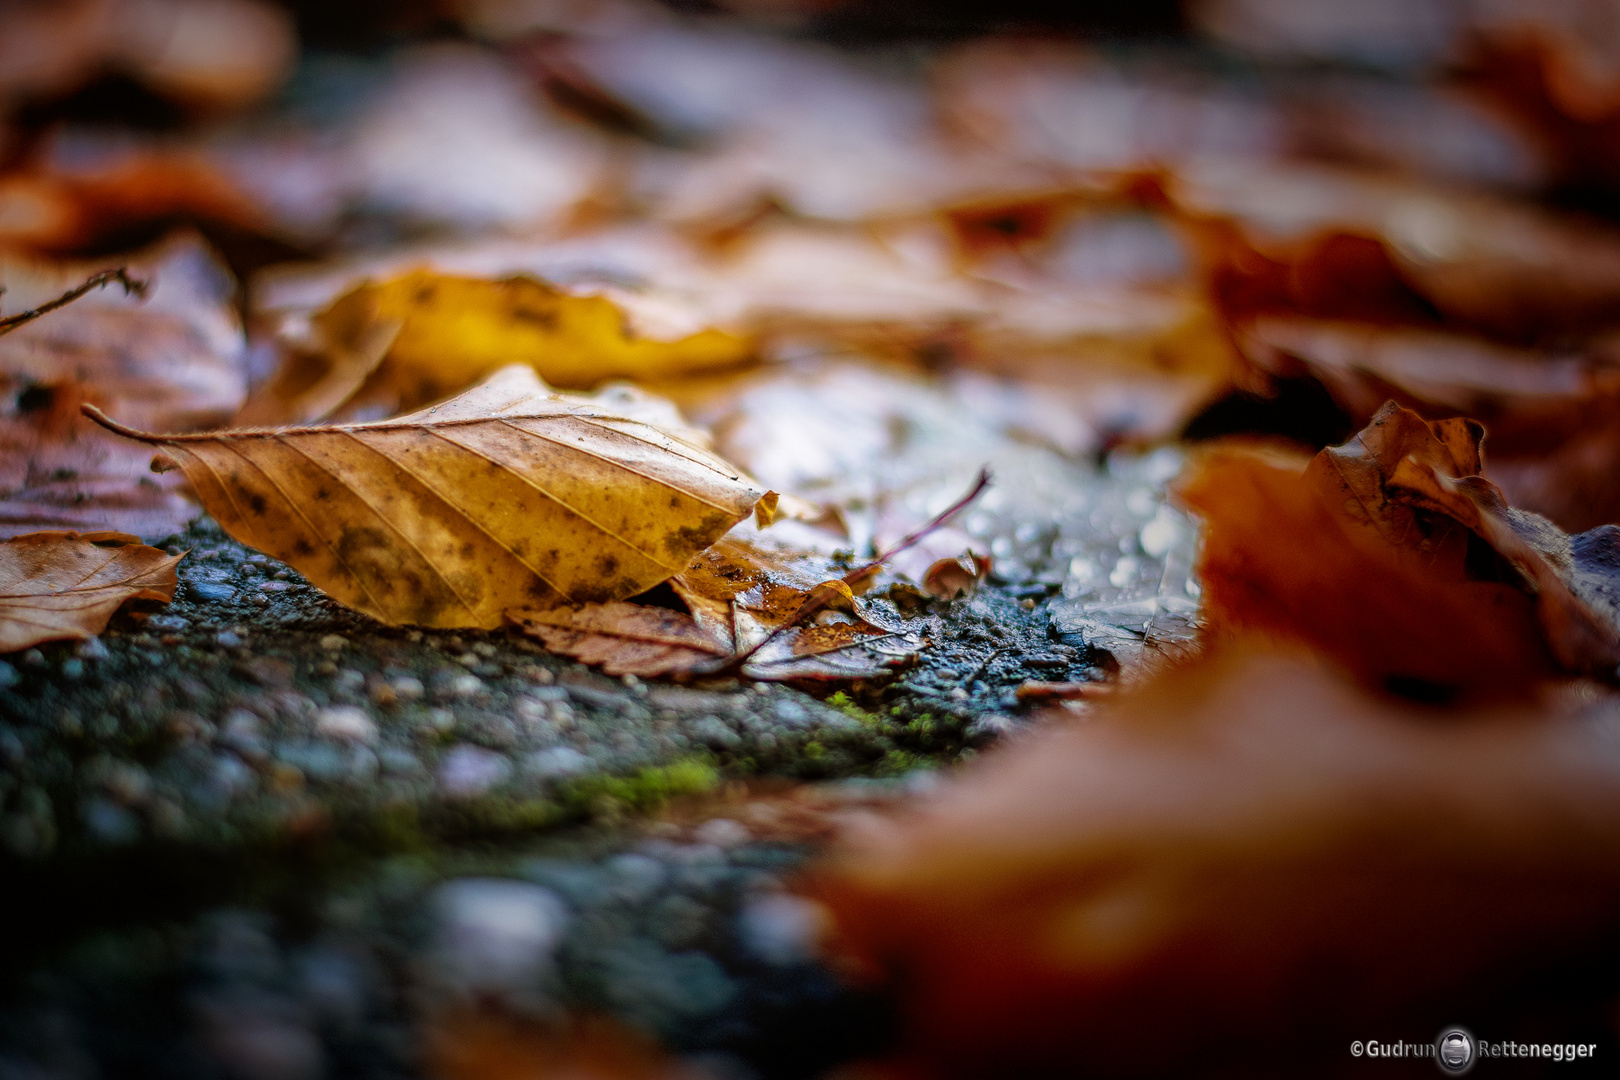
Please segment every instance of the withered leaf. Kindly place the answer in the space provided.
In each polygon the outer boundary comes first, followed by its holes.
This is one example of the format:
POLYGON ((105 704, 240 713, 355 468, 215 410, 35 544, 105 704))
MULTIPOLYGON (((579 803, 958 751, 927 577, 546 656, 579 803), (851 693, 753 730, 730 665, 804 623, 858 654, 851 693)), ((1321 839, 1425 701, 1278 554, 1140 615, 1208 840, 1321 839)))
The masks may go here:
POLYGON ((174 567, 182 557, 142 545, 138 537, 121 533, 35 532, 0 542, 0 652, 12 652, 51 640, 90 638, 104 630, 112 615, 128 600, 139 599, 169 602, 178 584, 174 567))
POLYGON ((689 676, 719 669, 728 660, 742 659, 741 675, 762 680, 835 680, 879 676, 914 657, 923 644, 917 630, 892 619, 855 597, 826 559, 807 553, 773 552, 737 539, 726 538, 700 553, 669 584, 690 613, 652 605, 618 603, 513 613, 518 625, 553 651, 599 665, 610 675, 689 676), (814 621, 804 617, 809 602, 821 613, 814 621))
POLYGON ((1529 341, 1611 326, 1620 292, 1620 231, 1498 197, 1332 167, 1231 161, 1186 163, 1167 184, 1170 201, 1204 231, 1213 291, 1225 310, 1244 315, 1260 311, 1289 311, 1321 316, 1431 324, 1436 311, 1448 321, 1514 341, 1529 341))
MULTIPOLYGON (((1214 1040, 1248 1060, 1273 1053, 1302 1014, 1350 1021, 1451 1007, 1461 993, 1507 990, 1517 978, 1584 958, 1620 924, 1620 758, 1605 726, 1534 708, 1459 711, 1439 725, 1434 710, 1394 706, 1302 658, 1232 650, 1094 708, 1085 725, 1053 725, 993 756, 892 819, 859 826, 813 884, 835 917, 834 950, 900 995, 903 1054, 922 1076, 1196 1075, 1214 1040), (1445 963, 1434 963, 1433 942, 1447 941, 1445 963)), ((1323 1068, 1304 1063, 1301 1044, 1288 1044, 1275 1075, 1332 1073, 1344 1050, 1322 1046, 1323 1068)))
POLYGON ((1358 426, 1368 420, 1391 398, 1429 418, 1463 414, 1480 420, 1490 432, 1492 478, 1518 507, 1546 515, 1567 530, 1582 530, 1620 519, 1620 490, 1611 482, 1620 464, 1620 371, 1613 343, 1600 341, 1578 350, 1510 347, 1454 332, 1266 315, 1242 326, 1237 336, 1247 356, 1262 369, 1284 377, 1305 373, 1323 384, 1358 426))
MULTIPOLYGON (((177 477, 157 477, 149 471, 150 452, 104 431, 79 413, 84 401, 105 408, 132 424, 167 431, 188 431, 222 425, 240 405, 246 388, 241 331, 230 303, 235 284, 201 243, 183 236, 129 262, 131 275, 149 284, 144 302, 103 290, 0 337, 0 535, 14 535, 46 528, 86 530, 113 528, 155 540, 180 530, 198 513, 177 477)), ((85 267, 8 258, 0 263, 7 304, 35 308, 85 278, 85 267)))
POLYGON ((658 379, 737 364, 752 355, 750 341, 718 329, 702 329, 666 340, 635 333, 620 306, 601 295, 575 295, 526 274, 496 280, 420 271, 353 287, 310 320, 317 351, 271 385, 250 407, 247 422, 316 420, 341 407, 391 415, 464 390, 497 369, 511 363, 528 363, 548 385, 587 390, 615 378, 658 379), (314 367, 313 377, 298 369, 314 367))
POLYGON ((1571 539, 1544 519, 1509 507, 1498 489, 1482 476, 1481 427, 1470 420, 1427 421, 1391 403, 1350 443, 1320 452, 1303 471, 1249 450, 1227 449, 1208 454, 1181 486, 1181 496, 1206 522, 1201 563, 1205 624, 1209 633, 1262 632, 1311 643, 1370 683, 1408 692, 1480 695, 1522 692, 1560 672, 1613 679, 1620 660, 1620 629, 1610 596, 1615 578, 1613 525, 1571 539))
POLYGON ((286 561, 334 598, 389 624, 495 628, 508 610, 623 599, 665 580, 750 511, 762 493, 725 461, 644 421, 623 418, 586 399, 549 394, 530 368, 512 365, 452 401, 398 419, 362 424, 167 436, 126 429, 90 411, 111 429, 159 447, 177 463, 221 526, 239 541, 286 561))
POLYGON ((696 671, 730 655, 729 642, 723 644, 686 614, 658 606, 619 602, 577 608, 516 613, 517 624, 526 632, 542 641, 552 652, 575 657, 585 663, 601 666, 608 674, 647 677, 696 671))

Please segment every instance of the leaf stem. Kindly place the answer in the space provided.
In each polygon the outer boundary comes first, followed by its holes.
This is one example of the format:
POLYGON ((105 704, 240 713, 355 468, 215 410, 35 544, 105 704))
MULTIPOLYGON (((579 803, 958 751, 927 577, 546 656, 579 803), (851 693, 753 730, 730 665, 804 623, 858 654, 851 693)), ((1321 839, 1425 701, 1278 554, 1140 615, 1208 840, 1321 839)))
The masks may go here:
MULTIPOLYGON (((992 482, 992 475, 987 467, 981 469, 974 484, 967 493, 917 531, 907 536, 869 562, 847 573, 839 580, 848 586, 853 586, 880 568, 886 562, 936 531, 977 499, 992 482)), ((738 674, 751 658, 763 648, 788 630, 798 626, 827 606, 835 590, 818 588, 810 592, 791 617, 745 651, 730 658, 717 668, 703 674, 708 677, 738 674)))
POLYGON ((132 278, 127 274, 127 268, 121 267, 100 272, 73 289, 35 308, 0 319, 0 336, 7 334, 31 322, 80 298, 95 289, 116 282, 123 286, 126 295, 134 295, 144 298, 148 288, 147 282, 132 278))

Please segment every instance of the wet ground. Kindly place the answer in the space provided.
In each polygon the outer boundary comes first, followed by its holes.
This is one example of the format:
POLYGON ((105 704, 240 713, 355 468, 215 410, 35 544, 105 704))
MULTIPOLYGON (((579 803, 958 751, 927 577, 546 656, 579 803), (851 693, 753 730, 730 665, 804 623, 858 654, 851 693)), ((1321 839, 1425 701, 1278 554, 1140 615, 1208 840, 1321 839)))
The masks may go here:
POLYGON ((789 894, 794 875, 851 814, 888 805, 1025 723, 1034 705, 1017 694, 1027 683, 1103 680, 1161 623, 1192 607, 1186 572, 1190 534, 1162 504, 1162 462, 1122 459, 1092 475, 1089 497, 1031 529, 1012 512, 981 514, 968 528, 1007 536, 1000 571, 974 596, 930 607, 935 631, 919 665, 890 679, 837 687, 713 682, 685 686, 605 677, 513 633, 455 633, 386 628, 336 606, 287 568, 226 538, 205 517, 168 546, 186 551, 175 601, 141 621, 124 614, 95 642, 46 646, 0 661, 1 857, 15 906, 0 931, 6 1005, 0 1011, 0 1077, 157 1075, 274 1078, 418 1075, 424 1024, 459 1003, 495 1001, 514 1014, 607 1013, 725 1076, 807 1076, 882 1044, 885 1008, 842 986, 814 957, 815 908, 789 894))

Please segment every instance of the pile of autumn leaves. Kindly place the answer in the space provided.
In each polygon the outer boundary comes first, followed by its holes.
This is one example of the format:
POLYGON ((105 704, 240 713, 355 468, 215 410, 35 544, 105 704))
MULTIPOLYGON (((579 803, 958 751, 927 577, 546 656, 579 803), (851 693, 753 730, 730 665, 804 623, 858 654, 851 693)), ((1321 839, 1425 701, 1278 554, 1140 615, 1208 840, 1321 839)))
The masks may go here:
MULTIPOLYGON (((775 518, 781 500, 708 450, 706 435, 686 428, 669 404, 625 387, 604 399, 553 393, 525 363, 499 367, 472 388, 430 407, 380 421, 156 435, 123 426, 87 399, 75 404, 113 436, 159 447, 152 471, 183 473, 192 494, 231 536, 294 567, 332 598, 389 625, 491 629, 516 624, 557 650, 603 666, 613 674, 742 674, 756 678, 845 678, 882 673, 921 646, 915 632, 862 603, 873 567, 841 571, 809 552, 779 552, 724 535, 751 513, 762 528, 775 518), (625 600, 663 583, 686 610, 625 600)), ((95 635, 123 602, 171 600, 178 560, 121 532, 20 534, 0 548, 0 646, 10 652, 48 640, 95 635)), ((505 327, 540 318, 549 359, 566 367, 571 347, 598 371, 614 365, 616 352, 685 348, 627 338, 618 309, 603 298, 564 296, 533 280, 497 283, 450 279, 450 330, 462 330, 498 303, 505 327)), ((396 396, 431 400, 444 388, 413 376, 409 359, 424 352, 376 302, 377 289, 365 285, 341 298, 323 320, 342 320, 344 305, 365 303, 368 331, 381 343, 360 366, 335 348, 318 380, 292 400, 284 398, 287 371, 244 408, 245 415, 326 401, 323 413, 347 404, 385 362, 384 381, 396 396)), ((161 517, 162 503, 142 509, 80 497, 70 500, 76 513, 161 517)), ((393 284, 420 299, 441 283, 418 274, 393 284)), ((14 327, 51 315, 43 308, 14 318, 14 327)), ((26 450, 41 457, 49 432, 26 450)), ((422 372, 446 368, 432 353, 422 372)), ((444 319, 422 322, 442 333, 444 319)))

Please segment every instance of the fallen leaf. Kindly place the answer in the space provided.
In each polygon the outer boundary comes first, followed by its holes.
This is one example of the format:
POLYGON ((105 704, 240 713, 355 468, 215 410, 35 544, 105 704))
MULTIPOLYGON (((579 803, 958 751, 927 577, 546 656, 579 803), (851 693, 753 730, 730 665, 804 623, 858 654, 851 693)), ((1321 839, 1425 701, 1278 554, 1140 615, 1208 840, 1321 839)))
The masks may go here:
POLYGON ((129 600, 171 601, 178 582, 174 567, 182 557, 142 545, 138 537, 114 532, 36 532, 0 541, 0 653, 18 651, 46 641, 68 639, 85 640, 102 632, 114 613, 129 600))
POLYGON ((1287 377, 1305 374, 1321 382, 1357 426, 1366 423, 1387 400, 1395 400, 1429 418, 1464 414, 1479 419, 1490 432, 1491 474, 1516 506, 1543 514, 1571 532, 1620 520, 1620 495, 1611 480, 1620 463, 1620 368, 1614 342, 1598 341, 1577 349, 1533 349, 1508 346, 1452 332, 1270 315, 1238 327, 1237 339, 1250 361, 1271 374, 1287 377))
POLYGON ((619 603, 514 613, 513 619, 527 633, 541 640, 550 650, 601 666, 609 675, 699 676, 733 663, 744 677, 765 681, 869 678, 887 674, 915 658, 924 643, 917 625, 890 616, 855 597, 830 560, 810 553, 775 551, 728 536, 701 552, 668 584, 688 609, 684 612, 647 604, 619 603), (812 623, 807 605, 828 613, 812 623))
POLYGON ((520 612, 513 616, 523 631, 541 640, 550 651, 602 667, 607 674, 649 677, 697 672, 731 655, 730 644, 701 627, 690 615, 666 608, 620 601, 545 612, 520 612))
POLYGON ((1170 205, 1202 232, 1212 292, 1223 309, 1240 318, 1271 311, 1433 326, 1436 317, 1511 342, 1551 341, 1612 326, 1620 299, 1620 233, 1609 227, 1496 196, 1386 176, 1314 165, 1200 161, 1182 165, 1173 178, 1161 178, 1170 205))
POLYGON ((987 556, 980 556, 971 552, 955 558, 938 560, 930 566, 923 576, 921 584, 924 592, 937 599, 950 601, 971 595, 990 573, 991 559, 987 556))
MULTIPOLYGON (((240 406, 245 389, 242 333, 230 302, 235 285, 199 241, 182 237, 127 260, 131 275, 149 285, 144 301, 103 291, 78 299, 72 307, 29 322, 0 338, 0 536, 48 528, 115 529, 156 541, 181 530, 198 512, 177 477, 155 477, 147 468, 151 453, 107 433, 78 413, 83 401, 111 409, 135 424, 176 432, 219 426, 240 406)), ((90 267, 12 258, 0 264, 7 300, 32 309, 89 278, 90 267)))
POLYGON ((576 1015, 552 1022, 519 1019, 496 1010, 454 1009, 434 1018, 425 1033, 425 1073, 433 1080, 708 1080, 710 1073, 671 1056, 651 1038, 604 1016, 576 1015))
POLYGON ((86 407, 108 429, 158 447, 175 460, 219 524, 239 541, 286 561, 337 600, 390 624, 496 628, 509 610, 619 600, 662 582, 753 509, 762 492, 722 459, 644 422, 620 417, 588 399, 550 394, 529 368, 512 365, 452 401, 398 419, 359 424, 169 436, 131 430, 86 407))
POLYGON ((310 320, 316 343, 328 366, 310 384, 297 370, 266 389, 268 401, 254 407, 267 416, 282 412, 300 421, 317 420, 345 405, 390 415, 458 393, 507 363, 528 363, 548 385, 589 390, 611 379, 658 379, 734 365, 750 358, 752 346, 746 339, 710 328, 667 340, 641 336, 628 327, 624 312, 611 299, 598 295, 574 295, 528 275, 489 280, 419 270, 384 281, 358 284, 310 320))
POLYGON ((254 0, 234 0, 201 4, 175 0, 144 0, 138 3, 108 2, 5 10, 0 26, 1 84, 11 99, 65 95, 113 70, 133 76, 152 90, 199 112, 218 112, 248 105, 276 86, 292 62, 296 46, 292 17, 278 6, 254 0))
POLYGON ((1562 672, 1614 679, 1620 662, 1620 628, 1612 602, 1614 525, 1571 538, 1537 516, 1513 509, 1480 473, 1482 428, 1471 420, 1429 422, 1391 403, 1350 443, 1320 452, 1305 469, 1239 448, 1212 451, 1180 486, 1180 495, 1205 523, 1200 563, 1206 631, 1213 636, 1252 631, 1308 642, 1373 685, 1420 695, 1522 693, 1562 672))
POLYGON ((1549 985, 1536 979, 1591 959, 1592 944, 1620 927, 1620 762, 1608 723, 1577 719, 1568 706, 1445 712, 1389 703, 1299 655, 1256 653, 1244 645, 1180 668, 1138 692, 1095 703, 1085 725, 1052 724, 1001 751, 890 819, 853 827, 809 888, 833 914, 832 952, 859 974, 895 990, 903 1013, 901 1055, 924 1075, 1186 1075, 1207 1069, 1214 1044, 1255 1075, 1259 1061, 1278 1061, 1278 1075, 1325 1074, 1372 1019, 1391 1025, 1549 985), (1312 1018, 1310 1040, 1288 1041, 1304 1015, 1312 1018), (1434 941, 1447 941, 1446 963, 1434 963, 1434 941))

